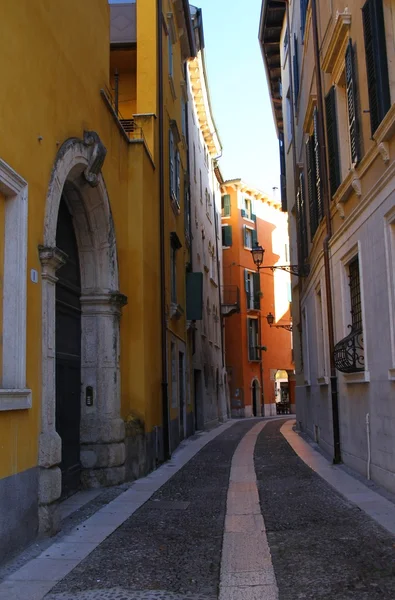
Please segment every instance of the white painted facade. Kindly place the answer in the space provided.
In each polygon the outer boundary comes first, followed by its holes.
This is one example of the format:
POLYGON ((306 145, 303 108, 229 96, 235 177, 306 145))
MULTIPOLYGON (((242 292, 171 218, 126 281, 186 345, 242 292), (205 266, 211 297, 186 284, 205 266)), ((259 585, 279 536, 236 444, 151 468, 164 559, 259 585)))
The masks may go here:
POLYGON ((216 162, 222 151, 211 112, 204 61, 204 50, 199 50, 196 58, 188 64, 188 97, 187 108, 190 190, 191 222, 192 271, 203 273, 203 319, 195 323, 195 341, 192 367, 193 371, 196 419, 198 429, 208 428, 227 418, 226 372, 223 363, 221 323, 221 306, 220 297, 222 277, 221 210, 221 198, 220 185, 215 174, 216 162))

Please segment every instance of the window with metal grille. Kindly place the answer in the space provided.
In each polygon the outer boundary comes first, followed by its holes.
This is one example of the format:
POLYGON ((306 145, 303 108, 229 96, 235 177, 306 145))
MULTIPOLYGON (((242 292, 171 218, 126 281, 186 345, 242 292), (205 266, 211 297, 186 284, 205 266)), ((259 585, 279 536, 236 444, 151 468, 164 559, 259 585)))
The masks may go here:
POLYGON ((350 289, 351 311, 351 325, 353 331, 362 330, 362 318, 361 295, 360 283, 359 262, 358 257, 354 258, 349 265, 349 283, 350 289))

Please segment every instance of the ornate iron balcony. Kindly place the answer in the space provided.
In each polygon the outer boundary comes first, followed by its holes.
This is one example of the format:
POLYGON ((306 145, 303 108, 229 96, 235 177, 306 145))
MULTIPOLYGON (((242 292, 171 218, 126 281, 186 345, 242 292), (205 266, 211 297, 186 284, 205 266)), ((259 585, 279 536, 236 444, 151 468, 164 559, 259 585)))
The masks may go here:
POLYGON ((334 359, 336 368, 343 373, 350 373, 364 371, 365 366, 364 361, 363 328, 355 330, 351 330, 350 334, 341 340, 335 345, 334 352, 334 359))

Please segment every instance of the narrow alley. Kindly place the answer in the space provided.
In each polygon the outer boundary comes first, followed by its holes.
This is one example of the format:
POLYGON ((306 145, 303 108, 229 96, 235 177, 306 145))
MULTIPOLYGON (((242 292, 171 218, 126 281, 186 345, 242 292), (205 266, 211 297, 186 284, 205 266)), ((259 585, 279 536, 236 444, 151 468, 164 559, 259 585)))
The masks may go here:
POLYGON ((104 491, 64 520, 61 534, 37 543, 2 570, 0 600, 138 600, 149 599, 172 600, 269 600, 274 599, 355 600, 393 599, 395 595, 395 504, 350 475, 341 467, 334 467, 295 431, 293 419, 252 419, 229 422, 207 433, 197 434, 181 446, 170 461, 146 477, 126 486, 104 491))

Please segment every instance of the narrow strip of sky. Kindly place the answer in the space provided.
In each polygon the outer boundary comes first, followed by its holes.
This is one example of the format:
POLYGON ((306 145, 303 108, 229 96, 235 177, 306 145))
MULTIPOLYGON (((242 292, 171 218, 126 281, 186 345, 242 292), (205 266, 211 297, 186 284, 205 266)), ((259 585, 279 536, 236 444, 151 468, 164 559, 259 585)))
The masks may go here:
MULTIPOLYGON (((261 5, 261 0, 244 0, 240 3, 233 0, 197 0, 192 3, 202 9, 206 49, 206 61, 212 106, 215 120, 223 146, 223 155, 219 163, 225 179, 239 178, 269 194, 273 194, 273 188, 279 188, 279 164, 278 143, 275 130, 263 63, 258 41, 258 34, 261 5)), ((111 4, 121 0, 109 0, 111 4)), ((279 189, 275 193, 279 197, 279 189)))

